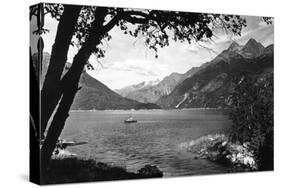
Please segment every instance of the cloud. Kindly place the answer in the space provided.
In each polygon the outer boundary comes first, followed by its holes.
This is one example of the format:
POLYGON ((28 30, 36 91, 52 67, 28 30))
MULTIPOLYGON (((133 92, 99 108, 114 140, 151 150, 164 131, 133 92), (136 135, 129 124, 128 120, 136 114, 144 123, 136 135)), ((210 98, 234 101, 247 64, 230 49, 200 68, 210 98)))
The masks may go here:
POLYGON ((155 80, 159 78, 162 78, 168 74, 169 74, 169 67, 164 64, 158 63, 157 61, 142 59, 128 59, 124 61, 118 61, 112 62, 109 66, 105 68, 99 67, 99 68, 89 72, 92 76, 101 81, 108 86, 113 89, 118 89, 130 85, 138 83, 145 81, 155 80))

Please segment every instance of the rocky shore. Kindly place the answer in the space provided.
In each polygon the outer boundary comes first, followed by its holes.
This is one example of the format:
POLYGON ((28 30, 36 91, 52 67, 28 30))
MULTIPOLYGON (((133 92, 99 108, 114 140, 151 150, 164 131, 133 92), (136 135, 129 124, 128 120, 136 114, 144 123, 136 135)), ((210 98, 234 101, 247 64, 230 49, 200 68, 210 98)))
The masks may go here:
POLYGON ((187 143, 182 143, 181 147, 185 148, 189 151, 198 154, 195 158, 204 158, 213 161, 232 166, 234 170, 237 169, 244 171, 252 171, 257 170, 257 165, 252 152, 249 148, 249 144, 247 143, 240 144, 231 142, 227 136, 223 134, 217 134, 215 135, 211 135, 203 136, 197 139, 191 141, 187 143))

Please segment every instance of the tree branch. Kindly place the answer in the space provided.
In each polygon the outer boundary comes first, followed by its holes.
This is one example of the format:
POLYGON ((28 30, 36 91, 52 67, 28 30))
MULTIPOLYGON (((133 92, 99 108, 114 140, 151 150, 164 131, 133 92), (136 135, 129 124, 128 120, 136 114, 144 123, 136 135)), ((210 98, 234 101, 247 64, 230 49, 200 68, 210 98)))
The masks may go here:
MULTIPOLYGON (((121 18, 133 24, 148 24, 149 20, 148 18, 143 16, 143 15, 134 14, 134 15, 130 13, 132 12, 124 12, 121 14, 121 18), (134 17, 137 16, 142 16, 142 18, 138 17, 134 17)), ((144 15, 148 16, 147 14, 144 15)), ((132 13, 134 13, 133 11, 132 13)))
POLYGON ((109 31, 119 22, 121 18, 120 14, 116 13, 118 14, 112 18, 107 24, 103 26, 104 30, 108 32, 109 31))

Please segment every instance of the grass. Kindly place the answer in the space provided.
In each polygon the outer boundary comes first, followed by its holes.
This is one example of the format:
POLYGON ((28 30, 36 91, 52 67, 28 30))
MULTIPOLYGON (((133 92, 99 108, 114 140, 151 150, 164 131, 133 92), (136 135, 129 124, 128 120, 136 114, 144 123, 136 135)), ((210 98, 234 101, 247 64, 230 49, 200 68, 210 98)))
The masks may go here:
POLYGON ((163 173, 155 166, 148 165, 138 171, 138 173, 127 172, 125 169, 118 167, 113 167, 103 163, 90 159, 66 158, 62 159, 51 159, 47 172, 43 174, 42 179, 42 184, 55 184, 66 183, 89 182, 98 181, 117 180, 134 179, 162 177, 163 173))

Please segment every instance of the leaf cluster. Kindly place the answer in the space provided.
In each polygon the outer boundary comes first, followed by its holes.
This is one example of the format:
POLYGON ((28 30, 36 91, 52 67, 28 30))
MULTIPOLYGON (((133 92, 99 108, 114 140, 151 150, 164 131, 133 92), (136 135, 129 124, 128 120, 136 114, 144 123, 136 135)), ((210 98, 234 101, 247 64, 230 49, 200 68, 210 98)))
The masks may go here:
MULTIPOLYGON (((155 57, 158 57, 157 50, 169 45, 171 41, 188 42, 188 43, 211 39, 214 35, 214 30, 218 28, 230 32, 235 35, 240 35, 242 28, 246 26, 246 20, 239 16, 233 15, 197 13, 174 11, 152 10, 142 9, 120 8, 108 7, 106 16, 104 18, 104 34, 98 49, 95 52, 97 57, 100 58, 104 57, 105 51, 103 48, 106 43, 113 37, 107 32, 115 26, 119 28, 125 35, 129 35, 133 37, 137 40, 141 39, 147 47, 155 52, 155 57)), ((95 21, 97 7, 93 6, 84 6, 81 10, 77 23, 72 41, 72 45, 76 45, 78 48, 82 46, 89 36, 89 33, 95 21)), ((59 4, 46 4, 44 10, 45 14, 51 13, 49 14, 58 21, 63 12, 63 5, 59 4)), ((34 14, 34 10, 32 10, 30 14, 34 14)))

